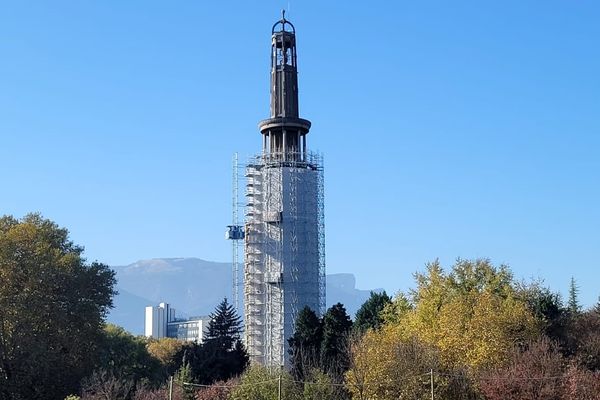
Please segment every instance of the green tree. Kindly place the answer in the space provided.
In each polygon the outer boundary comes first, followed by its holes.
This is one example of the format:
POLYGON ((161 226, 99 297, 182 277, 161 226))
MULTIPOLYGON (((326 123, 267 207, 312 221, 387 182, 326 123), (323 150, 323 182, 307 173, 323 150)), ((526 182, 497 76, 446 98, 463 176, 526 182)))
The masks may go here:
POLYGON ((295 322, 295 331, 293 336, 288 340, 289 346, 289 353, 291 357, 291 371, 293 378, 299 381, 304 381, 311 370, 320 366, 320 350, 323 337, 322 328, 322 323, 314 311, 307 306, 300 311, 295 322))
POLYGON ((568 309, 571 315, 575 316, 579 314, 582 310, 581 306, 579 302, 579 289, 577 285, 574 277, 571 277, 570 285, 569 288, 568 309))
POLYGON ((330 377, 318 369, 313 369, 308 374, 307 380, 303 383, 303 400, 337 400, 335 387, 330 377))
MULTIPOLYGON (((175 359, 188 361, 195 384, 211 384, 217 381, 226 381, 243 373, 248 364, 249 358, 240 338, 241 328, 241 322, 234 309, 225 299, 218 306, 215 312, 211 315, 211 319, 207 328, 208 332, 204 343, 200 344, 193 342, 185 344, 177 354, 175 359)), ((183 361, 178 364, 182 365, 183 361)))
POLYGON ((132 335, 121 327, 111 324, 107 324, 105 328, 99 354, 100 356, 95 369, 99 371, 106 371, 109 376, 124 380, 130 380, 134 386, 143 381, 145 381, 155 384, 161 383, 166 377, 161 367, 160 361, 150 354, 147 347, 147 339, 143 337, 137 337, 132 335))
MULTIPOLYGON (((337 303, 328 309, 323 317, 323 338, 321 346, 321 368, 332 380, 334 384, 339 384, 343 383, 343 377, 349 366, 349 342, 352 326, 352 322, 345 309, 341 303, 337 303)), ((343 387, 336 386, 335 395, 335 399, 342 399, 350 397, 343 387)))
POLYGON ((568 342, 567 331, 569 323, 567 312, 563 305, 560 294, 551 292, 549 288, 545 287, 539 282, 533 282, 529 284, 521 284, 517 290, 518 296, 523 299, 534 316, 540 321, 541 327, 548 338, 566 347, 568 342))
POLYGON ((233 348, 235 343, 239 341, 242 329, 241 323, 241 319, 238 315, 233 305, 229 304, 226 298, 217 306, 215 311, 209 316, 210 320, 205 338, 205 343, 213 343, 218 346, 228 350, 233 348))
POLYGON ((179 384, 182 390, 184 397, 188 400, 194 400, 194 388, 191 384, 195 382, 189 362, 185 362, 178 370, 175 377, 175 381, 179 384))
POLYGON ((383 323, 382 313, 386 306, 392 303, 391 299, 384 290, 382 293, 371 292, 369 298, 362 305, 357 312, 353 327, 354 330, 360 334, 364 333, 367 329, 379 329, 383 323))
POLYGON ((19 220, 7 215, 0 219, 0 399, 50 399, 63 398, 70 393, 78 393, 80 380, 91 372, 96 360, 98 345, 102 336, 103 320, 111 307, 115 281, 114 272, 106 265, 86 262, 82 255, 83 248, 73 243, 69 238, 68 231, 38 214, 30 214, 19 220))

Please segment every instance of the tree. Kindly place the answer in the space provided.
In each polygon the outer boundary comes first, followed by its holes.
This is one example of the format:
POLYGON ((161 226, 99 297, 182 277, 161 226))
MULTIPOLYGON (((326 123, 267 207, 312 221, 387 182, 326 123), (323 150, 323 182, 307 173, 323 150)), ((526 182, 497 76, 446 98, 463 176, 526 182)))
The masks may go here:
POLYGON ((94 371, 91 376, 84 378, 82 382, 82 400, 123 400, 129 398, 132 393, 134 386, 133 381, 129 379, 115 376, 114 374, 105 370, 101 370, 99 371, 94 371))
POLYGON ((111 324, 107 324, 104 329, 104 333, 99 350, 99 358, 95 368, 97 372, 106 371, 108 377, 131 381, 134 387, 143 381, 155 384, 161 383, 167 377, 163 373, 160 362, 149 353, 147 347, 146 338, 133 336, 121 327, 111 324))
POLYGON ((233 348, 235 343, 239 341, 242 329, 241 324, 241 319, 238 315, 234 307, 228 303, 226 297, 217 307, 215 311, 209 316, 209 322, 205 340, 207 343, 211 342, 228 350, 233 348))
POLYGON ((432 346, 419 342, 415 337, 407 340, 402 338, 394 331, 394 327, 385 326, 378 330, 369 330, 361 337, 355 338, 351 344, 351 365, 346 375, 346 383, 354 399, 360 400, 375 399, 383 400, 410 399, 424 399, 429 398, 430 390, 430 371, 434 371, 436 375, 434 382, 434 390, 438 398, 458 400, 475 398, 473 389, 463 371, 456 369, 444 369, 440 360, 439 351, 432 346))
POLYGON ((479 380, 479 385, 487 400, 513 400, 532 399, 559 400, 563 399, 562 382, 563 366, 564 360, 555 343, 546 338, 542 338, 540 340, 528 344, 526 350, 516 347, 512 349, 512 356, 509 363, 505 366, 492 369, 482 374, 479 380))
MULTIPOLYGON (((419 273, 415 275, 417 286, 410 294, 410 308, 403 304, 392 308, 399 311, 399 315, 386 315, 398 335, 406 340, 416 338, 421 342, 440 349, 440 356, 446 367, 457 366, 481 367, 490 365, 501 364, 507 360, 513 344, 522 344, 540 335, 540 324, 529 309, 526 303, 518 294, 509 269, 505 266, 495 267, 487 260, 458 260, 449 274, 445 273, 438 261, 428 264, 426 273, 419 273)), ((398 296, 399 301, 404 302, 404 296, 398 296)))
POLYGON ((208 387, 198 389, 195 394, 195 400, 229 400, 231 394, 237 382, 236 380, 230 380, 228 381, 219 381, 208 387))
POLYGON ((179 369, 176 374, 175 381, 178 383, 182 390, 183 397, 188 400, 194 400, 194 387, 189 384, 194 383, 194 379, 191 368, 189 362, 185 361, 179 369))
POLYGON ((574 358, 579 365, 587 370, 600 373, 600 315, 592 310, 581 313, 572 323, 570 335, 572 340, 573 352, 574 358))
POLYGON ((543 331, 546 336, 563 347, 565 354, 569 354, 568 347, 569 340, 567 335, 569 324, 568 312, 564 307, 560 294, 551 292, 549 288, 544 287, 540 281, 535 281, 528 284, 520 284, 517 289, 517 295, 525 301, 529 310, 540 323, 543 331))
POLYGON ((600 372, 594 372, 580 368, 572 364, 567 368, 564 386, 564 400, 597 400, 600 392, 600 372))
MULTIPOLYGON (((321 365, 322 371, 329 375, 335 385, 343 383, 343 377, 349 366, 349 340, 352 326, 352 322, 345 309, 341 303, 337 303, 328 309, 323 317, 323 337, 321 345, 321 365)), ((347 398, 348 396, 344 388, 337 386, 335 392, 335 398, 340 399, 347 398)))
POLYGON ((571 277, 570 285, 569 290, 568 309, 572 316, 578 315, 581 311, 581 306, 578 297, 579 293, 579 289, 577 285, 574 277, 571 277))
POLYGON ((184 344, 175 357, 179 362, 179 367, 188 361, 194 383, 210 385, 217 381, 226 381, 241 374, 245 369, 250 359, 240 339, 241 327, 241 322, 234 309, 226 299, 219 304, 216 310, 210 317, 206 339, 202 345, 194 342, 184 344))
POLYGON ((291 372, 293 377, 298 381, 304 381, 311 370, 320 366, 320 350, 323 337, 322 324, 315 312, 307 306, 300 311, 295 322, 295 331, 293 336, 288 340, 289 346, 289 353, 291 357, 291 372))
POLYGON ((381 315, 386 306, 391 305, 391 299, 384 290, 382 293, 371 292, 369 298, 362 305, 357 312, 353 327, 355 331, 361 334, 370 329, 379 329, 383 323, 383 318, 381 315))
POLYGON ((184 344, 184 342, 174 338, 168 338, 164 338, 147 340, 147 349, 149 354, 159 361, 163 369, 164 376, 170 376, 174 374, 177 368, 178 363, 176 357, 177 353, 180 351, 184 344))
POLYGON ((279 400, 279 389, 281 386, 281 399, 290 400, 300 400, 302 396, 298 385, 296 385, 291 376, 286 371, 276 372, 270 372, 267 368, 257 365, 253 365, 242 375, 240 383, 232 392, 230 398, 232 400, 279 400))
POLYGON ((308 373, 306 380, 303 385, 304 386, 303 393, 303 400, 337 400, 335 387, 330 377, 318 369, 315 368, 308 373))
POLYGON ((83 248, 73 243, 69 238, 68 231, 38 214, 30 214, 19 220, 7 215, 0 219, 0 326, 0 398, 23 399, 47 399, 63 398, 70 393, 78 393, 80 380, 91 372, 97 355, 98 345, 102 335, 103 321, 112 304, 115 281, 114 272, 106 265, 95 263, 88 264, 83 257, 83 248))

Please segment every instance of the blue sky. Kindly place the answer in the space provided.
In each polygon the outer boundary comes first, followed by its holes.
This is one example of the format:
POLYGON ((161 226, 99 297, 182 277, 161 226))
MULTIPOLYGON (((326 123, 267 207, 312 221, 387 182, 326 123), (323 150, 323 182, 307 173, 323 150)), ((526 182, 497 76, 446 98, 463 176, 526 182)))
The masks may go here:
POLYGON ((447 266, 457 258, 485 257, 510 265, 518 278, 542 277, 552 289, 566 293, 571 275, 577 279, 584 305, 593 305, 600 294, 600 63, 600 7, 596 1, 506 1, 372 2, 276 1, 247 2, 145 1, 14 1, 0 4, 0 213, 21 216, 34 210, 70 229, 73 240, 85 246, 87 257, 113 265, 127 264, 143 258, 191 256, 220 261, 230 261, 230 244, 223 239, 224 227, 231 219, 231 156, 236 150, 243 159, 261 148, 257 122, 268 115, 270 28, 285 7, 298 32, 301 115, 314 123, 308 138, 309 147, 325 154, 327 259, 329 272, 353 272, 362 288, 382 287, 392 292, 413 286, 412 274, 437 257, 447 266))

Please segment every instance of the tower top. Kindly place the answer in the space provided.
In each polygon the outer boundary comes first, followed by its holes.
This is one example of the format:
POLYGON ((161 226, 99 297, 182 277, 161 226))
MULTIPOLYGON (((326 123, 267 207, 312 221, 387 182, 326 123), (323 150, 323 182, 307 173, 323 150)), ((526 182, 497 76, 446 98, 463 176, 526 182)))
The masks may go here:
POLYGON ((285 10, 283 10, 281 19, 272 26, 271 49, 271 91, 270 118, 259 122, 259 128, 263 136, 263 152, 279 156, 285 160, 304 158, 306 151, 306 137, 311 125, 310 121, 300 118, 299 113, 297 65, 296 31, 294 25, 285 18, 285 10))
POLYGON ((281 24, 281 30, 278 32, 289 32, 293 34, 295 34, 295 28, 293 24, 288 20, 285 17, 285 9, 282 9, 282 18, 273 25, 272 30, 272 34, 275 34, 277 26, 281 24), (287 31, 286 28, 286 24, 287 26, 288 24, 291 29, 291 31, 287 31))

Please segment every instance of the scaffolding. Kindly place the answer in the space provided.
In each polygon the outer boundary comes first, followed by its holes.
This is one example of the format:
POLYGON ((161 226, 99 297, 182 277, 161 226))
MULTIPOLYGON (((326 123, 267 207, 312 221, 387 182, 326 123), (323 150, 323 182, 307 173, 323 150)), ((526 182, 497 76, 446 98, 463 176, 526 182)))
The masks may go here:
POLYGON ((287 340, 293 333, 296 318, 301 309, 307 306, 319 314, 323 314, 325 302, 325 276, 323 202, 323 173, 322 156, 312 153, 294 157, 288 153, 285 162, 279 154, 254 156, 246 168, 246 197, 244 291, 246 345, 252 360, 270 367, 279 367, 286 364, 288 347, 287 340))
POLYGON ((238 212, 240 208, 238 191, 239 187, 238 175, 239 171, 238 160, 238 154, 234 153, 232 161, 232 224, 227 226, 226 239, 231 240, 232 244, 232 301, 235 308, 238 313, 240 312, 239 293, 240 284, 239 279, 240 275, 239 270, 239 250, 243 242, 245 234, 243 226, 239 224, 238 212))

